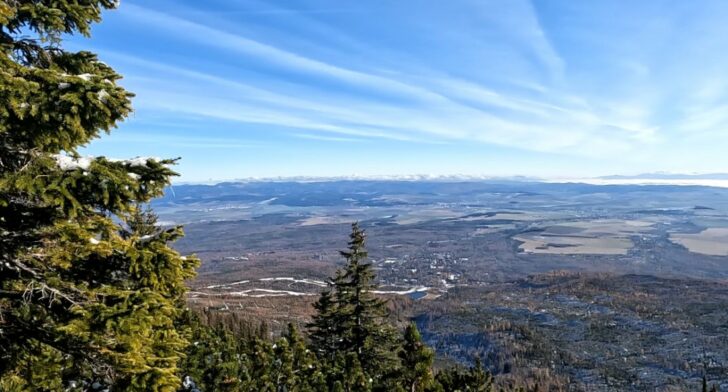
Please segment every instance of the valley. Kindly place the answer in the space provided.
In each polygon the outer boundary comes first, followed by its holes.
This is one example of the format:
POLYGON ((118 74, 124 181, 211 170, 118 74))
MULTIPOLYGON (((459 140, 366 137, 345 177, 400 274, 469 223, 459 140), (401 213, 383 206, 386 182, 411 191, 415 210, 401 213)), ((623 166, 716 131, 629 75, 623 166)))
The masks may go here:
POLYGON ((195 253, 204 261, 195 280, 191 282, 190 304, 223 317, 236 315, 254 323, 267 323, 274 334, 290 321, 304 326, 312 314, 311 304, 326 286, 326 280, 343 261, 338 252, 346 246, 350 222, 358 221, 367 232, 369 256, 380 286, 377 293, 390 299, 391 314, 401 324, 416 319, 426 341, 437 350, 443 363, 469 364, 480 357, 499 378, 529 379, 557 388, 573 384, 570 390, 644 390, 681 390, 698 385, 703 375, 728 389, 728 310, 728 258, 725 251, 725 229, 728 225, 728 189, 693 186, 665 186, 560 184, 509 181, 503 182, 332 181, 328 182, 225 183, 213 186, 180 184, 153 205, 165 224, 184 224, 187 236, 175 245, 182 253, 195 253))

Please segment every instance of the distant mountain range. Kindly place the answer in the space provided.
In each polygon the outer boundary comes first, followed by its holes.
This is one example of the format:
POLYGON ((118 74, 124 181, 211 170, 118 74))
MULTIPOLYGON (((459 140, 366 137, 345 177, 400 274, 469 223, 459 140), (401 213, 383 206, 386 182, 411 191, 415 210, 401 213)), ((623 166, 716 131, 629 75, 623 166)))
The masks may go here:
POLYGON ((452 175, 412 174, 410 175, 359 175, 337 176, 297 176, 275 177, 253 177, 222 181, 198 182, 181 182, 177 185, 202 185, 229 184, 236 183, 240 184, 249 183, 271 183, 290 182, 294 183, 325 182, 356 181, 384 181, 407 182, 470 182, 493 181, 520 182, 543 182, 542 178, 526 176, 496 176, 456 174, 452 175))
POLYGON ((226 181, 194 182, 181 182, 174 185, 207 185, 230 184, 270 183, 314 183, 359 181, 392 182, 423 182, 446 183, 471 182, 495 182, 500 183, 507 182, 560 183, 583 183, 595 185, 610 185, 629 184, 634 185, 640 183, 658 185, 701 185, 726 187, 727 184, 719 184, 714 182, 728 181, 728 173, 685 174, 660 172, 631 175, 612 175, 596 177, 574 178, 553 178, 549 179, 530 176, 502 176, 468 175, 457 174, 453 175, 434 175, 424 174, 402 175, 374 175, 370 176, 362 175, 338 176, 325 177, 319 176, 306 176, 243 178, 226 181))
POLYGON ((607 180, 638 180, 642 179, 659 180, 728 180, 728 173, 718 173, 696 174, 682 174, 659 172, 654 173, 645 173, 631 176, 625 175, 614 175, 598 177, 598 179, 607 180))

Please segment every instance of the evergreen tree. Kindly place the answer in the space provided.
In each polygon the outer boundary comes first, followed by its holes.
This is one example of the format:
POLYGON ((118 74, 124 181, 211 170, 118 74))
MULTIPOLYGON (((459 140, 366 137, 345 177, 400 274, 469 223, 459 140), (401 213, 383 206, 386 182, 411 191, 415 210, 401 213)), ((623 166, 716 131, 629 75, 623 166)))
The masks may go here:
POLYGON ((332 372, 331 374, 345 375, 349 372, 348 365, 355 364, 361 367, 364 375, 374 380, 374 385, 382 386, 397 366, 395 332, 387 321, 388 312, 385 301, 373 294, 377 287, 371 265, 366 263, 365 234, 358 224, 353 223, 347 250, 340 252, 347 262, 345 267, 331 279, 331 290, 323 293, 314 307, 319 311, 310 327, 311 337, 316 352, 323 359, 332 363, 332 369, 341 368, 343 372, 332 372), (355 362, 349 354, 355 354, 355 362))
POLYGON ((287 330, 283 337, 291 351, 292 368, 295 378, 294 389, 289 389, 289 391, 294 390, 302 392, 306 392, 321 391, 326 389, 326 384, 324 374, 316 356, 308 347, 305 340, 298 330, 293 324, 289 323, 287 330))
POLYGON ((475 365, 464 371, 459 368, 451 368, 440 371, 436 376, 436 380, 444 391, 453 392, 494 392, 493 378, 490 373, 484 369, 479 359, 477 359, 475 365))
POLYGON ((190 392, 196 388, 205 391, 236 391, 240 390, 243 375, 241 370, 246 368, 245 357, 240 355, 244 349, 236 338, 227 330, 221 327, 210 327, 200 323, 198 317, 190 312, 186 312, 184 324, 190 327, 191 335, 189 339, 191 343, 188 347, 186 354, 180 365, 180 374, 182 379, 187 381, 183 387, 183 391, 190 392))
POLYGON ((140 237, 156 235, 162 231, 158 224, 158 216, 154 213, 149 205, 142 207, 142 205, 137 205, 135 209, 131 213, 127 221, 128 231, 131 233, 140 237))
POLYGON ((348 352, 344 358, 342 384, 343 390, 347 392, 367 392, 372 390, 372 383, 373 379, 365 373, 361 362, 356 352, 348 352))
POLYGON ((247 370, 249 378, 241 390, 246 391, 277 392, 276 387, 279 365, 275 356, 274 348, 270 342, 262 339, 255 338, 248 347, 249 365, 247 370))
POLYGON ((432 389, 435 383, 432 368, 434 360, 434 351, 423 343, 419 332, 415 324, 411 323, 405 330, 404 339, 404 343, 400 351, 399 356, 401 363, 401 372, 400 379, 406 391, 415 392, 422 392, 432 389))
POLYGON ((116 0, 0 0, 0 183, 0 390, 71 390, 113 386, 115 390, 173 390, 180 384, 176 366, 188 342, 175 328, 185 291, 184 281, 193 276, 197 259, 182 257, 167 245, 182 235, 180 227, 144 234, 119 222, 131 222, 138 205, 160 195, 175 173, 168 167, 175 161, 140 158, 125 161, 78 156, 77 149, 112 129, 131 112, 130 94, 118 85, 119 75, 90 52, 70 52, 62 48, 62 34, 89 34, 91 24, 100 21, 102 10, 116 7, 116 0))
POLYGON ((345 352, 355 352, 362 367, 367 374, 383 376, 388 372, 394 370, 396 362, 396 333, 387 320, 388 312, 385 301, 377 297, 373 292, 377 289, 371 264, 366 262, 368 254, 365 248, 365 232, 359 228, 358 223, 353 223, 348 250, 339 253, 348 260, 342 274, 335 278, 334 284, 336 288, 337 318, 341 331, 342 347, 339 348, 345 352))
MULTIPOLYGON (((323 359, 329 361, 333 361, 335 356, 338 352, 342 342, 340 338, 341 334, 340 326, 333 290, 333 280, 328 280, 329 288, 322 292, 317 302, 313 305, 316 312, 311 323, 308 326, 310 334, 309 337, 317 355, 323 359)), ((338 276, 341 271, 337 271, 338 276)))

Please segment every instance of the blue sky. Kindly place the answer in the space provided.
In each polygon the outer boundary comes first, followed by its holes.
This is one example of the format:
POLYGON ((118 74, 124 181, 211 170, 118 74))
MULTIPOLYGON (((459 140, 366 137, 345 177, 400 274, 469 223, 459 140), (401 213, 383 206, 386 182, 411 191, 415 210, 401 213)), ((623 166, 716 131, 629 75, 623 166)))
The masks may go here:
POLYGON ((83 152, 93 155, 182 157, 180 181, 206 181, 253 177, 427 174, 520 175, 563 178, 659 171, 682 172, 728 172, 728 1, 680 1, 466 0, 368 1, 124 0, 118 10, 106 12, 104 22, 94 28, 92 39, 72 38, 70 49, 91 49, 126 77, 121 83, 135 94, 135 113, 112 134, 90 144, 83 152))

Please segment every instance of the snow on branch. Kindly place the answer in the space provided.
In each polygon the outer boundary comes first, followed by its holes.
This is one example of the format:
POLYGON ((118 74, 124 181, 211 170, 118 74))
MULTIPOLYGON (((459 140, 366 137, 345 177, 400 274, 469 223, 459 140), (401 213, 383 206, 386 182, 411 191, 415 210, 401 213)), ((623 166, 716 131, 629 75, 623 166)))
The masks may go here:
POLYGON ((98 91, 97 94, 98 99, 103 103, 107 103, 108 99, 110 96, 110 94, 104 89, 98 91))
POLYGON ((148 166, 148 162, 151 161, 158 162, 160 159, 153 157, 138 157, 124 161, 122 161, 130 166, 135 167, 139 167, 148 166))
MULTIPOLYGON (((92 156, 80 157, 76 157, 60 154, 51 155, 55 160, 59 168, 64 171, 71 171, 79 169, 86 171, 88 170, 91 164, 96 158, 92 156)), ((137 157, 130 159, 116 159, 103 157, 99 157, 109 162, 124 165, 127 169, 138 168, 152 168, 156 164, 168 165, 174 162, 171 160, 165 160, 155 157, 137 157)), ((128 174, 130 178, 137 180, 141 177, 138 173, 129 172, 128 174)))
POLYGON ((76 170, 77 169, 88 170, 92 161, 93 161, 93 157, 80 157, 76 158, 60 154, 56 154, 54 157, 60 169, 66 171, 76 170))
POLYGON ((106 158, 108 162, 118 163, 132 167, 148 167, 150 161, 155 162, 161 162, 162 160, 156 157, 143 157, 139 156, 141 157, 137 157, 130 159, 126 159, 106 158))

